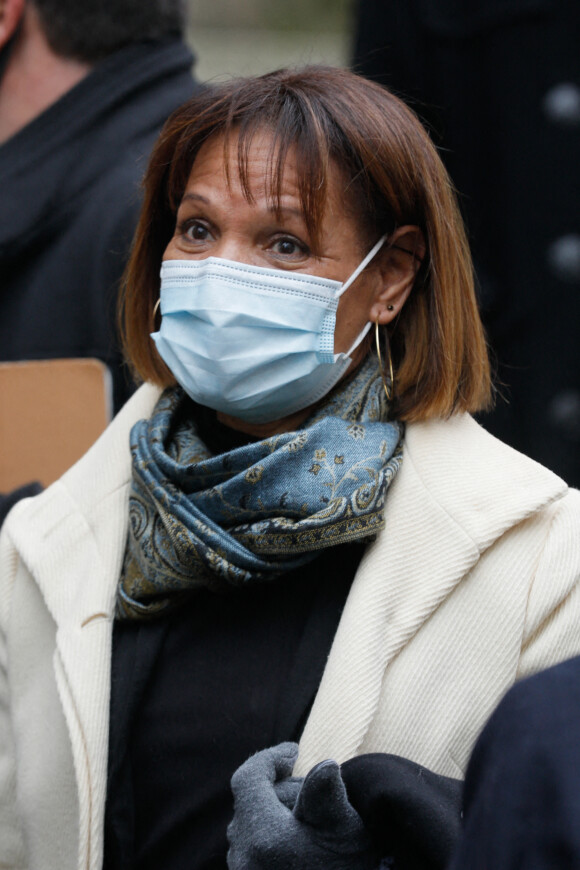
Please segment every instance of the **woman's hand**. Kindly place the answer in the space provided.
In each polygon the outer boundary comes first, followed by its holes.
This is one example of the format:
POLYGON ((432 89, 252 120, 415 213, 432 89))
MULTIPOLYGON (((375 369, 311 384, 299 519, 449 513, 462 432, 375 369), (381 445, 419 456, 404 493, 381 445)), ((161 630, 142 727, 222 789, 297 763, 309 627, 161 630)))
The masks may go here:
POLYGON ((295 743, 283 743, 278 746, 261 751, 250 758, 237 770, 232 779, 235 807, 234 817, 228 829, 230 847, 227 858, 230 870, 304 870, 321 867, 332 870, 373 870, 379 863, 360 817, 349 803, 338 765, 330 760, 317 764, 303 780, 290 776, 299 751, 295 743))

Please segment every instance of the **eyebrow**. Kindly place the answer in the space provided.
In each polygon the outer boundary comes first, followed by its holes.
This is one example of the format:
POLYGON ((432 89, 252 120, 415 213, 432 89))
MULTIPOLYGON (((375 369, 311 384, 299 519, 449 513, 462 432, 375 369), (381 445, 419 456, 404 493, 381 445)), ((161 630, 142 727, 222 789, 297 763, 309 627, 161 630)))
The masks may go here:
POLYGON ((181 202, 191 200, 196 201, 200 201, 206 204, 210 204, 210 200, 200 194, 190 193, 185 193, 182 198, 181 202))
MULTIPOLYGON (((268 211, 272 213, 278 212, 284 214, 291 214, 303 220, 304 218, 304 214, 300 209, 281 205, 279 209, 273 205, 268 207, 268 211)), ((202 202, 207 205, 211 205, 211 202, 208 198, 196 193, 185 193, 182 198, 181 203, 188 201, 202 202)))

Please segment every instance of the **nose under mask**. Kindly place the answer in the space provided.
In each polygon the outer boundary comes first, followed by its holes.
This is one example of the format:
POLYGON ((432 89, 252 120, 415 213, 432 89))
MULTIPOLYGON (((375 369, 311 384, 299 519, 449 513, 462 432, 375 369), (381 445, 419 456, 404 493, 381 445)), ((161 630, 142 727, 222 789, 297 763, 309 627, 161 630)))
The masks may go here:
POLYGON ((378 252, 386 240, 383 235, 345 283, 312 275, 253 266, 213 257, 200 260, 167 260, 162 263, 160 297, 162 318, 160 329, 151 336, 161 357, 185 392, 198 403, 249 423, 263 423, 286 417, 319 401, 335 386, 351 365, 351 355, 364 339, 371 325, 367 323, 347 353, 333 353, 338 300, 378 252))

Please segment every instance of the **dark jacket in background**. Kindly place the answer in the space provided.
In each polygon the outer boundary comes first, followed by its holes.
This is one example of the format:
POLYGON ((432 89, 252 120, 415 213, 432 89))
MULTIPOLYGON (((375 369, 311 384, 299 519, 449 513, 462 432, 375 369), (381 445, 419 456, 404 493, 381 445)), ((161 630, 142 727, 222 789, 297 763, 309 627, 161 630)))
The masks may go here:
POLYGON ((113 374, 115 411, 134 389, 123 367, 116 334, 115 313, 118 286, 141 205, 139 186, 149 152, 164 121, 176 107, 190 97, 196 87, 191 74, 193 56, 180 40, 132 44, 104 60, 80 83, 0 147, 0 361, 70 357, 96 357, 106 362, 113 374))
POLYGON ((467 772, 464 795, 465 827, 450 870, 577 870, 580 863, 580 659, 576 657, 519 683, 510 690, 493 715, 476 744, 467 772))
POLYGON ((499 366, 499 380, 506 385, 502 390, 509 403, 499 400, 495 412, 482 418, 483 425, 505 441, 556 471, 571 484, 580 487, 580 4, 575 0, 483 0, 475 5, 452 0, 359 0, 354 62, 356 70, 383 83, 405 97, 429 125, 461 197, 480 282, 484 319, 499 366))

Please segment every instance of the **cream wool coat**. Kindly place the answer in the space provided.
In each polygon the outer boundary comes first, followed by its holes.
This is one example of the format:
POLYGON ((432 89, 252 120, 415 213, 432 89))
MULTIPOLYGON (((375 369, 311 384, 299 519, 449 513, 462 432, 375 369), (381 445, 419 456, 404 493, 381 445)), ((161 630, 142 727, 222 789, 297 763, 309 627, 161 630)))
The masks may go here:
MULTIPOLYGON (((518 678, 580 652, 580 495, 546 470, 496 441, 464 414, 450 420, 407 426, 404 462, 387 498, 385 530, 368 550, 354 580, 311 714, 301 740, 298 774, 328 756, 342 761, 355 754, 378 750, 404 755, 447 775, 462 776, 475 737, 502 694, 518 678)), ((112 617, 127 528, 130 477, 129 430, 136 419, 149 416, 159 391, 147 385, 139 390, 88 454, 44 494, 16 506, 4 525, 0 545, 0 867, 39 870, 98 870, 102 865, 106 781, 112 617)))

